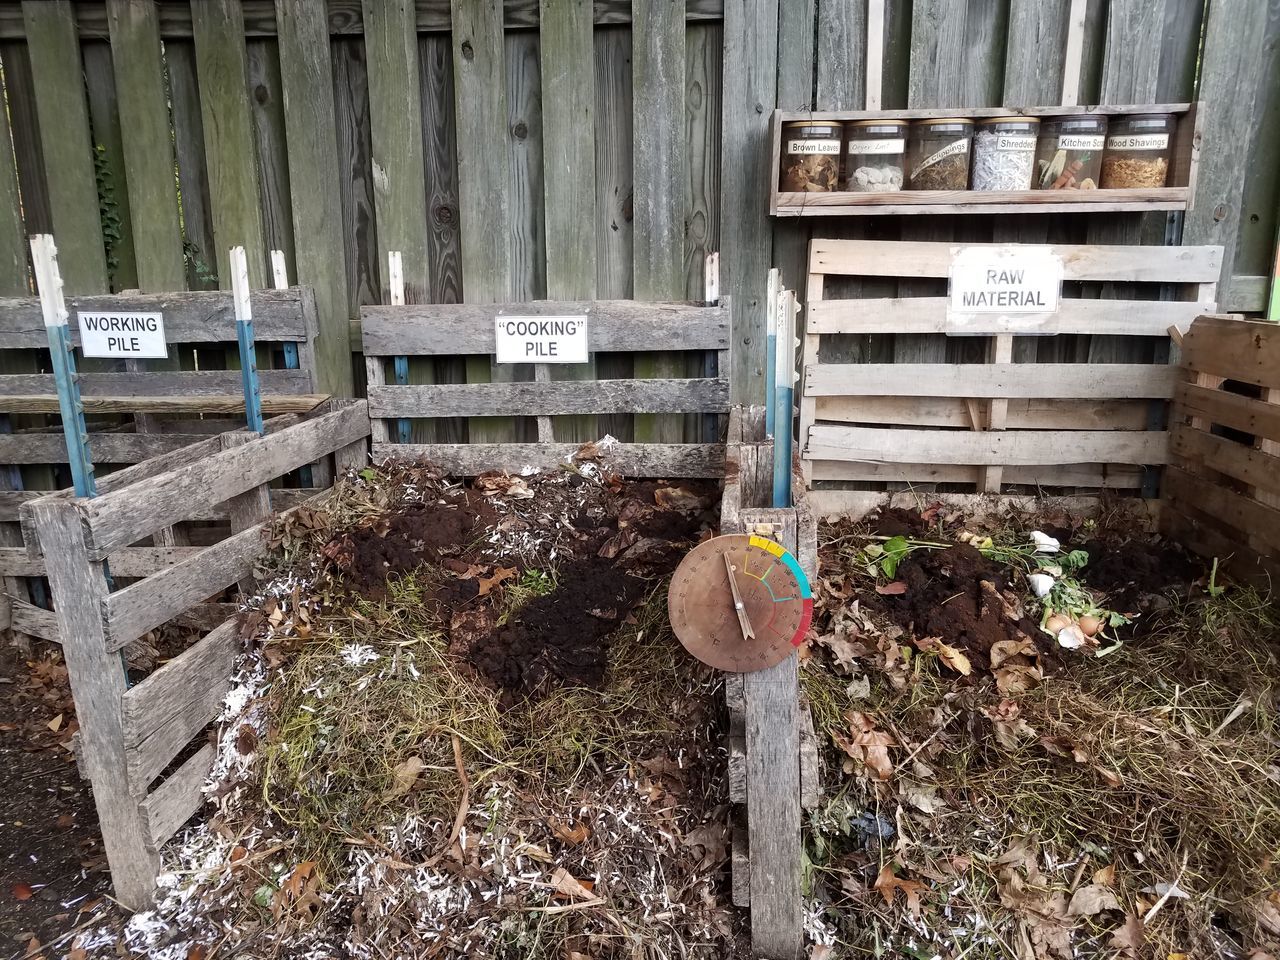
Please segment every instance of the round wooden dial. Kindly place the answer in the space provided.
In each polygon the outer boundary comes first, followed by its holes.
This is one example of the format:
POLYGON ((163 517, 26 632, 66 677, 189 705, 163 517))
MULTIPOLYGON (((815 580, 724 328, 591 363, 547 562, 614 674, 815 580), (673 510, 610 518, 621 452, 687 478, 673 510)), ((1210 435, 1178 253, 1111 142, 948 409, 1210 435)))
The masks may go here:
POLYGON ((793 556, 778 544, 760 536, 738 534, 715 537, 702 543, 685 556, 673 576, 668 593, 669 616, 675 634, 689 653, 712 667, 733 672, 750 672, 765 669, 783 661, 804 639, 812 619, 813 605, 810 583, 793 556))

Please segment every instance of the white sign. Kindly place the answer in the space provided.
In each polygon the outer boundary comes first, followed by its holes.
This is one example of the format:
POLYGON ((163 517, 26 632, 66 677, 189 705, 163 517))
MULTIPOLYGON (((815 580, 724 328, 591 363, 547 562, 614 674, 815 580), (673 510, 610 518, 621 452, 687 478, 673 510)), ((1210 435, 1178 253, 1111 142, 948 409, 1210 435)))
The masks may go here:
POLYGON ((959 249, 952 261, 948 318, 961 324, 964 318, 975 315, 1003 315, 1050 314, 1058 310, 1063 273, 1063 259, 1046 248, 1024 247, 969 247, 959 249))
POLYGON ((499 316, 495 318, 497 363, 554 363, 579 364, 588 362, 587 316, 583 315, 571 316, 499 316))
POLYGON ((77 315, 83 356, 132 359, 147 358, 166 358, 168 354, 161 312, 118 312, 78 311, 77 315))

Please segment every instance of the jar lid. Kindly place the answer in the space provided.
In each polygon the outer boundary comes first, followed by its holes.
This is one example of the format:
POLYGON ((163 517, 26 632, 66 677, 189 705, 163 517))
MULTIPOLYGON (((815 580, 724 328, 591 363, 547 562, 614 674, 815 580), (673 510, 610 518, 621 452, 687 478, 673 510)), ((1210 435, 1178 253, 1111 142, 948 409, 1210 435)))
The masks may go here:
POLYGON ((848 126, 854 128, 881 127, 902 129, 908 126, 908 122, 904 120, 880 119, 852 121, 848 123, 848 126))
POLYGON ((914 121, 914 126, 953 125, 959 124, 972 126, 972 121, 967 118, 933 118, 914 121))
POLYGON ((1149 113, 1147 114, 1139 114, 1123 116, 1119 119, 1126 121, 1166 121, 1172 119, 1173 114, 1161 113, 1149 113))
POLYGON ((1082 114, 1043 118, 1043 123, 1055 125, 1068 129, 1087 127, 1094 127, 1107 124, 1107 119, 1106 115, 1082 114))
POLYGON ((1025 124, 1029 126, 1039 126, 1040 120, 1036 118, 1014 115, 1008 116, 985 118, 979 120, 979 125, 1002 124, 1025 124))
POLYGON ((783 124, 783 129, 787 131, 798 131, 805 130, 810 131, 819 136, 839 138, 843 132, 842 124, 828 121, 791 121, 783 124))

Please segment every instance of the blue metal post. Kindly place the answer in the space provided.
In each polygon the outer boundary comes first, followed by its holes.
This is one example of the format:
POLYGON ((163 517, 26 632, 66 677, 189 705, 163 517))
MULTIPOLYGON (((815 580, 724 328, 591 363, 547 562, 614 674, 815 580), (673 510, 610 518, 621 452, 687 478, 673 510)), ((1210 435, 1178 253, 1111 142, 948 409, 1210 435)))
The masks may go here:
MULTIPOLYGON (((297 343, 292 341, 284 341, 283 350, 285 368, 292 370, 300 369, 300 357, 297 343)), ((300 485, 305 488, 313 487, 312 471, 310 466, 302 466, 298 472, 300 485)), ((273 257, 280 252, 273 251, 273 257)))
POLYGON ((774 452, 773 506, 778 507, 789 507, 793 506, 791 492, 792 466, 795 359, 795 300, 793 291, 780 291, 778 298, 779 306, 776 325, 775 368, 775 397, 773 417, 774 452))
POLYGON ((230 252, 230 261, 239 353, 241 365, 242 385, 246 409, 246 422, 249 429, 259 434, 264 434, 264 428, 261 407, 260 385, 256 360, 255 340, 250 300, 247 262, 244 247, 236 246, 230 252))
MULTIPOLYGON (((393 369, 396 385, 407 385, 409 381, 409 365, 407 356, 396 355, 393 359, 393 369)), ((411 421, 405 417, 397 420, 396 426, 398 442, 402 444, 407 444, 411 442, 411 421)))
POLYGON ((778 300, 780 293, 780 271, 775 268, 769 271, 767 286, 766 303, 765 424, 766 434, 772 434, 774 427, 774 412, 776 400, 776 356, 778 313, 778 300))

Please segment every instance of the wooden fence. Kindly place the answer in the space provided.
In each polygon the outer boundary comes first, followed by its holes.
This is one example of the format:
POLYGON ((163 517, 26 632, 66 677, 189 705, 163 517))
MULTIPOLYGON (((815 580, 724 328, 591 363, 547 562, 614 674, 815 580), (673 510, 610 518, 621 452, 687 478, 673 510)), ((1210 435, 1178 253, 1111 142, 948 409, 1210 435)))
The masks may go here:
MULTIPOLYGON (((734 299, 735 397, 761 398, 766 273, 776 263, 804 301, 804 254, 811 236, 1124 243, 1222 244, 1227 250, 1219 303, 1227 310, 1259 310, 1264 302, 1280 203, 1280 13, 1273 4, 1189 0, 702 0, 629 3, 624 0, 54 0, 0 3, 0 60, 9 110, 0 123, 14 150, 0 150, 0 295, 29 295, 25 234, 51 231, 58 240, 68 294, 207 288, 226 278, 223 250, 238 242, 255 254, 254 285, 266 285, 266 249, 284 250, 290 274, 317 291, 319 388, 342 394, 353 386, 348 327, 362 305, 391 302, 387 251, 402 251, 407 302, 700 298, 703 256, 722 250, 726 292, 734 299), (1196 101, 1208 105, 1191 213, 938 218, 902 224, 888 217, 849 223, 771 222, 766 212, 769 119, 774 107, 792 110, 1196 101)), ((650 353, 610 356, 604 377, 672 377, 674 358, 650 353)), ((902 335, 878 358, 912 362, 945 350, 937 338, 902 335)), ((928 282, 888 279, 855 284, 877 296, 928 282)))

